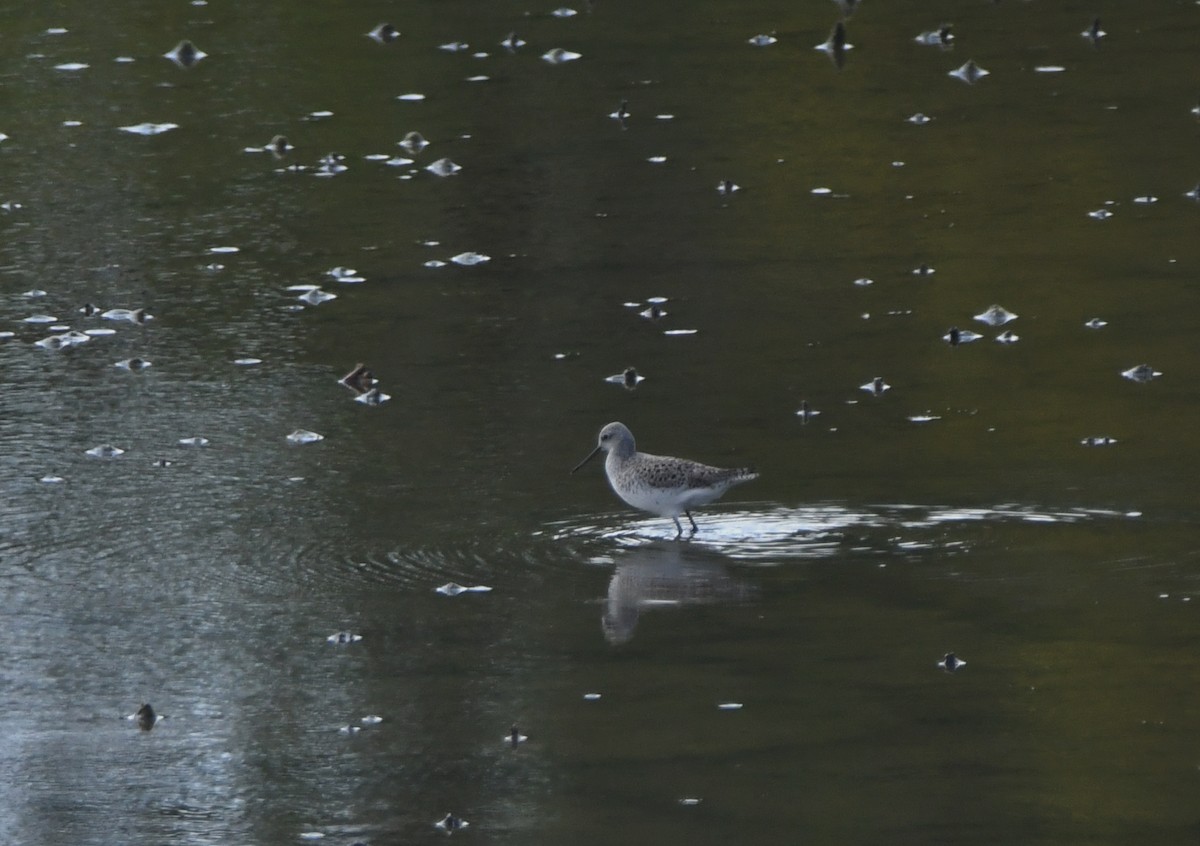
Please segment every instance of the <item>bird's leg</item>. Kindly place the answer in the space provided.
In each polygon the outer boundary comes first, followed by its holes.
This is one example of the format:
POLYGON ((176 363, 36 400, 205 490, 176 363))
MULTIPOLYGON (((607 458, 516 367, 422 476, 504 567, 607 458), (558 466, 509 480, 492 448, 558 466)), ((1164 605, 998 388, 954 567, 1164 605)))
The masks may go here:
POLYGON ((698 527, 691 515, 689 511, 684 511, 685 514, 689 520, 691 524, 692 528, 692 533, 694 534, 698 531, 698 527))
POLYGON ((677 540, 682 537, 682 527, 677 517, 672 517, 677 529, 676 541, 677 540))

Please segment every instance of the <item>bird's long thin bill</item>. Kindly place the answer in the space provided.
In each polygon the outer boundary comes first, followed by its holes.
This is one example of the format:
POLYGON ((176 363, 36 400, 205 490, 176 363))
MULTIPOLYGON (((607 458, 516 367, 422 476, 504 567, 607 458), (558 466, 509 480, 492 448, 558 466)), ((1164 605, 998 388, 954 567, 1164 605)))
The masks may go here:
POLYGON ((586 464, 602 450, 598 445, 587 457, 572 469, 571 473, 575 472, 586 464))

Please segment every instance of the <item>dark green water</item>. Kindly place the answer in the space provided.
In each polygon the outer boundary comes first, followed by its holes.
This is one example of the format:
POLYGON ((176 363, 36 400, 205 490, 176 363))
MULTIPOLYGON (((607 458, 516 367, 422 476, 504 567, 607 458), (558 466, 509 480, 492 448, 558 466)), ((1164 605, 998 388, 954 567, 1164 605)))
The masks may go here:
POLYGON ((433 824, 451 811, 471 823, 453 837, 485 843, 1195 843, 1200 831, 1200 714, 1197 710, 1197 275, 1200 269, 1195 53, 1200 7, 1190 3, 864 2, 846 24, 850 49, 840 70, 819 50, 838 14, 835 3, 597 3, 566 19, 513 3, 213 3, 9 4, 0 9, 1 132, 0 327, 0 446, 0 599, 8 645, 0 667, 0 816, 11 844, 393 844, 445 837, 433 824), (628 423, 644 450, 761 469, 762 477, 698 514, 699 534, 678 544, 670 521, 624 509, 593 466, 569 476, 608 420, 628 423), (366 361, 392 400, 368 408, 336 380, 366 361), (42 313, 75 330, 114 330, 63 350, 35 343, 63 331, 24 321, 42 313), (184 37, 210 55, 186 70, 161 57, 184 37), (86 303, 151 313, 142 325, 80 314, 86 303), (166 717, 150 733, 123 719, 146 701, 166 717), (955 25, 951 51, 913 42, 945 21, 955 25), (947 75, 970 58, 991 73, 971 86, 947 75), (1001 328, 972 319, 994 303, 1019 315, 1001 328), (647 378, 632 392, 604 380, 632 365, 647 378), (317 285, 338 298, 307 306, 294 285, 317 285), (254 151, 279 133, 295 147, 282 158, 254 151), (364 35, 382 20, 403 33, 386 45, 364 35), (955 347, 941 339, 953 325, 984 337, 955 347), (1120 374, 1141 363, 1163 374, 1142 385, 1120 374), (120 130, 146 122, 179 126, 151 137, 120 130), (1108 34, 1096 45, 1079 35, 1098 14, 1108 34), (446 156, 463 169, 443 178, 424 168, 446 156), (951 649, 968 664, 952 675, 935 665, 951 649), (413 130, 430 143, 412 156, 397 144, 413 130), (435 591, 449 582, 492 589, 450 597, 435 591), (667 297, 659 321, 638 316, 653 296, 667 297), (560 65, 540 58, 557 46, 583 55, 560 65), (297 428, 324 435, 316 444, 288 444, 297 428), (105 443, 127 451, 107 460, 84 452, 105 443), (512 53, 498 44, 512 30, 529 43, 512 53), (355 268, 364 282, 337 282, 333 267, 355 268), (491 259, 470 267, 448 261, 471 251, 491 259), (514 750, 505 740, 513 723, 530 738, 514 750), (859 388, 878 376, 891 388, 877 397, 859 388), (345 171, 316 175, 331 152, 345 171))

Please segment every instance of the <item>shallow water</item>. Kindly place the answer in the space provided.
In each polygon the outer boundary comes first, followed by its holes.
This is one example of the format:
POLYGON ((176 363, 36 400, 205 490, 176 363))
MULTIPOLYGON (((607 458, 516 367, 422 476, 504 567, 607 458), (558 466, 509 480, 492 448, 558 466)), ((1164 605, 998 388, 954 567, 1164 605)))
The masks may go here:
POLYGON ((259 4, 251 17, 219 5, 61 4, 13 19, 0 72, 11 100, 0 149, 0 354, 7 385, 0 397, 0 599, 10 636, 0 686, 0 807, 10 843, 389 843, 446 836, 433 825, 450 812, 471 824, 452 836, 487 842, 729 841, 1195 843, 1197 758, 1195 418, 1197 226, 1193 60, 1200 5, 1060 7, 1026 3, 863 4, 846 23, 850 50, 840 71, 821 51, 838 7, 815 0, 804 4, 582 4, 574 17, 508 3, 329 6, 259 4), (699 533, 678 543, 670 520, 628 511, 608 491, 597 462, 570 476, 606 421, 627 422, 642 448, 763 473, 696 515, 699 533), (364 361, 392 400, 369 407, 337 380, 364 361), (208 55, 187 69, 162 57, 185 37, 208 55), (147 733, 127 718, 145 701, 166 717, 147 733), (913 41, 952 21, 952 51, 913 41), (947 75, 969 59, 991 73, 970 85, 947 75), (1019 316, 1000 327, 974 319, 995 304, 1019 316), (91 339, 50 350, 59 323, 91 339), (366 34, 389 18, 402 35, 382 44, 366 34), (984 337, 955 347, 942 339, 954 325, 984 337), (1108 34, 1096 46, 1080 35, 1098 13, 1108 34), (632 389, 605 380, 631 366, 644 378, 632 389), (1144 363, 1162 375, 1140 383, 1121 374, 1144 363), (261 149, 279 134, 295 147, 280 157, 261 149), (936 665, 950 651, 968 663, 952 675, 936 665), (554 47, 580 53, 578 61, 543 61, 554 47), (398 146, 414 130, 430 141, 425 150, 398 146), (426 168, 444 158, 462 168, 443 177, 426 168), (498 44, 512 31, 528 43, 512 53, 498 44), (447 583, 492 590, 439 594, 447 583))

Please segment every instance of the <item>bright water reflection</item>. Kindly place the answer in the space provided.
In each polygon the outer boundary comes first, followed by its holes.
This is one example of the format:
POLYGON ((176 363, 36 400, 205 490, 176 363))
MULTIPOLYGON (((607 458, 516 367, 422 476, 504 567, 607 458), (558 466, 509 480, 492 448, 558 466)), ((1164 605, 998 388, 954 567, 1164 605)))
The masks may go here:
POLYGON ((1158 3, 1108 12, 1040 3, 863 3, 846 22, 840 52, 836 4, 581 4, 574 15, 504 3, 416 6, 258 3, 248 17, 229 5, 129 1, 33 5, 7 22, 0 200, 0 494, 0 602, 9 635, 0 680, 0 812, 11 844, 388 843, 445 837, 434 825, 451 813, 472 823, 452 836, 497 843, 964 842, 1195 844, 1199 729, 1195 716, 1196 572, 1195 222, 1194 5, 1158 3), (671 522, 620 509, 598 474, 567 474, 605 422, 624 419, 647 450, 763 470, 762 479, 697 514, 697 537, 675 544, 671 522), (338 382, 361 361, 392 399, 373 403, 338 382), (125 718, 146 701, 166 717, 147 733, 125 718), (967 85, 947 75, 971 60, 990 74, 967 85), (969 663, 951 676, 935 666, 951 650, 969 663))

